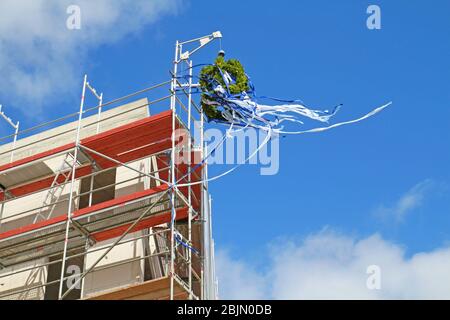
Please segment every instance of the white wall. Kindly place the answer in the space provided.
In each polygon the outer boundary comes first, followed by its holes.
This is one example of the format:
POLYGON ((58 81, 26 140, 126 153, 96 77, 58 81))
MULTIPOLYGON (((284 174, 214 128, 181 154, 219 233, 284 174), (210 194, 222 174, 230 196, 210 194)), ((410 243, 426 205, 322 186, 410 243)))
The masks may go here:
MULTIPOLYGON (((144 270, 141 261, 135 259, 143 256, 144 252, 141 240, 134 240, 115 247, 97 265, 92 272, 85 277, 83 287, 83 297, 88 297, 94 294, 114 288, 120 287, 136 283, 141 283, 144 279, 144 270), (101 270, 103 268, 119 262, 125 262, 127 263, 101 270)), ((108 248, 116 239, 110 239, 93 246, 91 249, 105 248, 102 250, 86 254, 85 266, 85 270, 91 267, 95 262, 108 248)), ((139 237, 143 233, 140 231, 125 236, 124 240, 139 237)))

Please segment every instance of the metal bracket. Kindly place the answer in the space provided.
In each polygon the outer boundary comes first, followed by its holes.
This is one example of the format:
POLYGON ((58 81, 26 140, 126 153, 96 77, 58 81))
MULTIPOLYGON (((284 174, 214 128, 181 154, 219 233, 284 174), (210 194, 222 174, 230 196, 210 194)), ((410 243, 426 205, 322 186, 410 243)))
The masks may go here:
POLYGON ((89 242, 89 243, 92 247, 96 242, 90 235, 88 231, 80 224, 76 221, 71 219, 71 222, 76 230, 77 230, 83 235, 84 235, 89 242))
POLYGON ((91 163, 94 170, 94 171, 98 171, 102 170, 102 169, 92 157, 91 155, 90 155, 81 148, 79 146, 79 152, 88 159, 91 163))
POLYGON ((216 39, 222 38, 222 35, 220 31, 216 31, 209 35, 202 37, 182 42, 178 45, 182 46, 182 45, 198 41, 200 45, 191 51, 180 52, 180 56, 179 61, 188 60, 192 54, 193 54, 212 41, 216 39))
POLYGON ((5 196, 5 200, 7 198, 14 198, 14 195, 9 191, 7 189, 4 185, 0 183, 0 190, 4 192, 5 196))

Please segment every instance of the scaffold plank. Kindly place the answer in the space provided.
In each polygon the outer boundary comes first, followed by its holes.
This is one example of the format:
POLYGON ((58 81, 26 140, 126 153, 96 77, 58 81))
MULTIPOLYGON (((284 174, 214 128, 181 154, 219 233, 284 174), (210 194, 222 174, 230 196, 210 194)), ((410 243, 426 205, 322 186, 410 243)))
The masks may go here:
MULTIPOLYGON (((169 299, 170 293, 170 281, 169 277, 164 277, 125 287, 97 294, 86 299, 88 300, 164 300, 169 299)), ((188 293, 183 288, 175 282, 174 293, 174 297, 178 299, 188 299, 188 293)))

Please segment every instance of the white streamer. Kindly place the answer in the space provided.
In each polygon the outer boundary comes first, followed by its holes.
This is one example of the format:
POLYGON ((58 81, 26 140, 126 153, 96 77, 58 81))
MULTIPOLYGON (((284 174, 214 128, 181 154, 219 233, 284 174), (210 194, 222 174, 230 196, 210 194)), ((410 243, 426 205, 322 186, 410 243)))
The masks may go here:
MULTIPOLYGON (((269 114, 277 112, 288 112, 293 110, 288 110, 289 105, 271 106, 267 106, 255 104, 255 109, 266 110, 258 113, 254 112, 252 117, 245 119, 239 118, 237 122, 232 121, 229 128, 226 131, 226 137, 218 144, 213 148, 216 149, 225 142, 226 138, 231 137, 232 133, 234 133, 244 129, 250 126, 268 132, 265 138, 255 151, 246 158, 245 161, 236 165, 230 169, 220 174, 210 178, 194 182, 179 184, 174 185, 177 187, 191 186, 216 180, 231 173, 254 157, 269 141, 274 133, 277 134, 291 134, 293 135, 309 133, 318 133, 342 126, 359 122, 368 118, 380 112, 392 104, 392 102, 389 102, 356 119, 338 123, 329 126, 310 129, 302 131, 290 132, 272 128, 273 123, 266 120, 266 126, 254 124, 252 120, 256 118, 255 113, 258 117, 262 114, 269 114), (242 123, 244 120, 245 126, 238 130, 232 130, 234 123, 242 123)), ((320 115, 321 111, 311 110, 301 105, 296 105, 294 113, 302 114, 312 119, 318 120, 322 122, 326 122, 336 113, 336 109, 332 114, 320 115)), ((300 122, 300 120, 296 120, 292 115, 287 115, 277 122, 277 125, 284 121, 300 122)), ((247 109, 248 105, 242 104, 238 104, 239 106, 247 109)), ((205 159, 211 155, 210 152, 205 159)), ((164 181, 166 183, 170 185, 170 182, 164 181)), ((243 100, 237 100, 241 102, 243 100)))

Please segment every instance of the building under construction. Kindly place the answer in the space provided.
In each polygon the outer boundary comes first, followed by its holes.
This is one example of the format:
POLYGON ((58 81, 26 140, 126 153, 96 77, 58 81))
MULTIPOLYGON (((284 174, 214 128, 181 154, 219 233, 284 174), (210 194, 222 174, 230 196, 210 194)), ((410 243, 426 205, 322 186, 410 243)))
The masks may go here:
POLYGON ((22 131, 1 111, 1 115, 15 128, 14 133, 1 139, 0 151, 0 299, 51 300, 60 299, 217 299, 217 286, 214 267, 214 246, 211 229, 211 202, 208 190, 208 175, 203 131, 205 116, 192 97, 197 84, 193 82, 191 55, 210 42, 221 37, 220 31, 211 35, 183 42, 177 42, 172 76, 170 80, 107 102, 88 80, 84 77, 80 107, 77 112, 22 131), (187 72, 191 77, 178 77, 179 70, 187 72), (86 104, 88 94, 91 100, 99 101, 92 106, 86 104), (184 49, 197 44, 190 52, 184 49))

